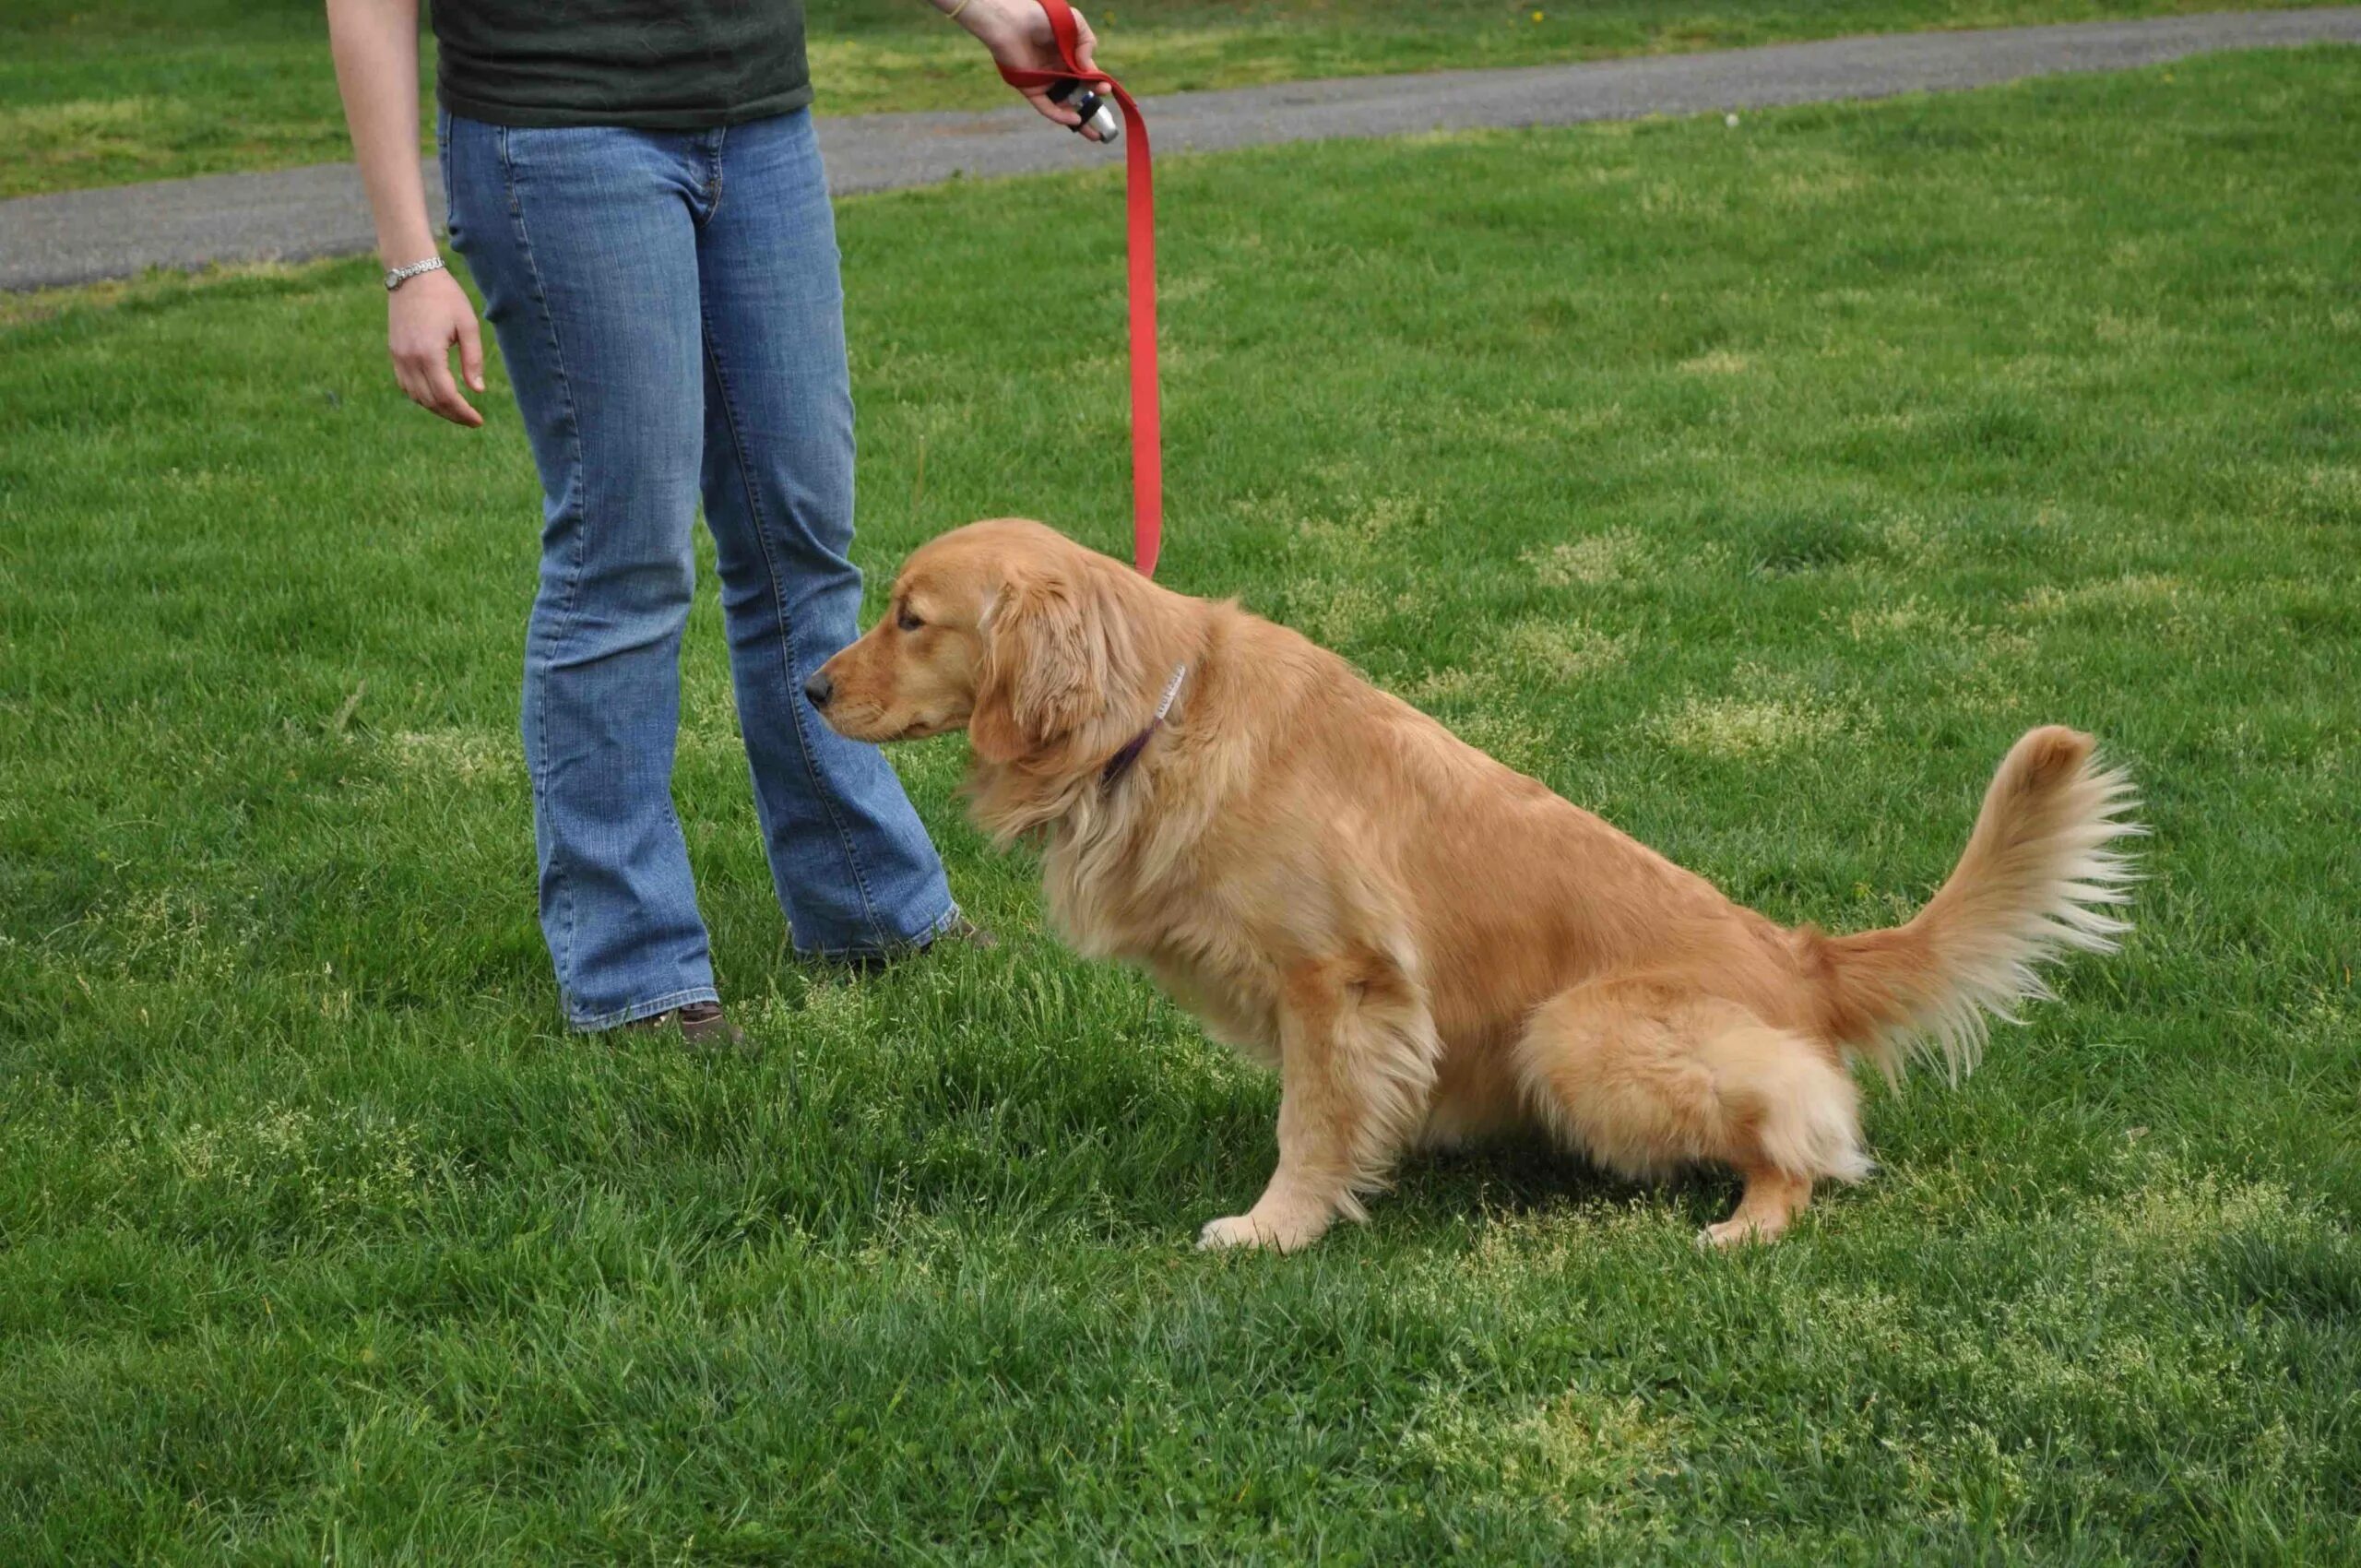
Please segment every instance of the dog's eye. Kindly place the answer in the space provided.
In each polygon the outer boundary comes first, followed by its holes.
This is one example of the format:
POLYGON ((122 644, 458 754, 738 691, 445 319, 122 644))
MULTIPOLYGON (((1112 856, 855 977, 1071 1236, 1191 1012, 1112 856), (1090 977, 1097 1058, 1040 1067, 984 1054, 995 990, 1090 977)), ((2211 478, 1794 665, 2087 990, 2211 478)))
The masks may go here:
POLYGON ((925 624, 906 605, 898 612, 896 624, 902 631, 912 632, 920 628, 925 624))

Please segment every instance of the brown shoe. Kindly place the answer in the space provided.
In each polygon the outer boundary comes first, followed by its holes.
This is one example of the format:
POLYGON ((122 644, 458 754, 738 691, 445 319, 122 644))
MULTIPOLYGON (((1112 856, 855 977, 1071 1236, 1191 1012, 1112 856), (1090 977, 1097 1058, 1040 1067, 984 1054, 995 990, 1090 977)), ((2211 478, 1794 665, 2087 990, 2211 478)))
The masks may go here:
POLYGON ((635 1021, 626 1027, 647 1031, 676 1027, 686 1043, 697 1046, 742 1046, 745 1042, 744 1031, 729 1020, 718 1002, 702 1001, 635 1021))
POLYGON ((971 947, 979 951, 993 951, 1001 945, 995 935, 962 914, 954 924, 940 934, 936 941, 971 947))
POLYGON ((997 937, 962 914, 938 932, 920 941, 907 943, 888 949, 851 954, 828 960, 852 972, 864 975, 920 956, 940 947, 956 945, 989 952, 1000 946, 997 937))

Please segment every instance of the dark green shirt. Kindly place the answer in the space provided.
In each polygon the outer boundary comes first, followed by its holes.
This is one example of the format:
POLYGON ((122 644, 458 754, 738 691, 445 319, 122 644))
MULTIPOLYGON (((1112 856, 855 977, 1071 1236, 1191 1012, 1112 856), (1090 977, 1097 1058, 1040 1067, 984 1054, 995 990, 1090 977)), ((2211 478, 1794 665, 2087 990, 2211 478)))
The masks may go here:
POLYGON ((669 130, 701 129, 788 113, 809 103, 812 96, 805 54, 802 0, 433 0, 431 18, 438 44, 438 99, 455 115, 511 126, 622 125, 669 130))

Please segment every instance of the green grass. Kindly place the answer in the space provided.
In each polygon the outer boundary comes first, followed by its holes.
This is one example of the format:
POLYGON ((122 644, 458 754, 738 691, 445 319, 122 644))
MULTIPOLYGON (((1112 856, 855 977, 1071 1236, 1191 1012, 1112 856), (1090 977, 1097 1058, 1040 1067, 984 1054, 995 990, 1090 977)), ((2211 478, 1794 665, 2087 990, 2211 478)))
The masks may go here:
MULTIPOLYGON (((693 627, 679 791, 725 985, 761 1049, 749 1060, 562 1034, 531 913, 529 817, 512 718, 539 497, 512 409, 469 436, 403 404, 382 362, 382 295, 361 263, 16 301, 0 338, 0 1562, 1212 1561, 2346 1562, 2361 1552, 2361 997, 2355 997, 2361 546, 2356 55, 2323 49, 1878 106, 1179 160, 1163 172, 1171 585, 1244 600, 1319 636, 1465 732, 1783 919, 1855 927, 1895 920, 1945 873, 2004 745, 2036 720, 2090 725, 2144 785, 2153 835, 2129 949, 2081 961, 1967 1085, 1869 1096, 1878 1179, 1826 1199, 1775 1249, 1705 1257, 1690 1240, 1733 1195, 1724 1177, 1636 1191, 1531 1147, 1416 1161, 1372 1218, 1296 1259, 1194 1255, 1197 1224, 1251 1202, 1271 1160, 1275 1090, 1125 972, 1071 960, 1042 932, 1029 864, 985 852, 957 815, 958 739, 896 753, 966 900, 1009 942, 855 982, 782 963, 709 597, 693 627)), ((976 514, 1032 511, 1112 545, 1124 530, 1119 188, 1111 172, 855 200, 844 209, 872 581, 921 538, 976 514)))
MULTIPOLYGON (((0 196, 344 159, 350 155, 332 77, 320 0, 11 0, 0 20, 0 196)), ((1571 6, 1491 0, 1122 0, 1086 11, 1105 41, 1105 64, 1142 93, 1347 75, 1535 63, 1918 29, 1975 27, 2274 6, 2301 0, 1586 0, 1571 6)), ((987 107, 1009 99, 976 44, 919 0, 807 0, 814 75, 823 113, 987 107)))

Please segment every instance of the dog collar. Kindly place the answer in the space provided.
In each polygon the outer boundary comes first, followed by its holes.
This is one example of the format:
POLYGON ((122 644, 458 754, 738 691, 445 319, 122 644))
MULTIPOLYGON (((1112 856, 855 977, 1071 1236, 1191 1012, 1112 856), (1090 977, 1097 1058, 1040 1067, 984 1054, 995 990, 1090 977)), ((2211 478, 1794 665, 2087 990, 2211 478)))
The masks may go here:
POLYGON ((1111 789, 1137 761, 1157 731, 1165 722, 1189 670, 1184 662, 1176 667, 1148 723, 1133 737, 1111 755, 1102 768, 1101 778, 1102 789, 1111 789))

